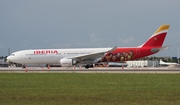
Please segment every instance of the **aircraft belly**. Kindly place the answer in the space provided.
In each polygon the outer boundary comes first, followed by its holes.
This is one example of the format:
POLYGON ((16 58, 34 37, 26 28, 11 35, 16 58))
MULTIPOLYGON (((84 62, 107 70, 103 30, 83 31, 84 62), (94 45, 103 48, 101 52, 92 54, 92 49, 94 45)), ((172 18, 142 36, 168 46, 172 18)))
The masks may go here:
POLYGON ((26 64, 26 63, 29 64, 46 64, 59 63, 57 62, 61 59, 59 57, 49 56, 35 56, 31 57, 27 57, 22 60, 23 62, 21 63, 26 64))

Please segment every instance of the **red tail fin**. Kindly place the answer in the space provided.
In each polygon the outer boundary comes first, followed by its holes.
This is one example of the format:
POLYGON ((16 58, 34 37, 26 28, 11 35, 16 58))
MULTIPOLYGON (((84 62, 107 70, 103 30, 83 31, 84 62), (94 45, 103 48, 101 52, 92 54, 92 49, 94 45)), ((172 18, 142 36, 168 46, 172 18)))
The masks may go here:
POLYGON ((145 43, 140 46, 141 47, 161 47, 163 43, 166 36, 168 30, 170 26, 171 25, 161 25, 156 31, 145 43))

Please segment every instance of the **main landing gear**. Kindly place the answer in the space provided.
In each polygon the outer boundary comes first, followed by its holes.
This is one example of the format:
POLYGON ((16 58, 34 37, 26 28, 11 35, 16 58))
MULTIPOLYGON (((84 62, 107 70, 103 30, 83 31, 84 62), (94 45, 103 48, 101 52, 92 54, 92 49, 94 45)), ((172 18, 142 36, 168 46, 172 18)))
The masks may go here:
POLYGON ((85 65, 85 67, 86 69, 95 67, 92 65, 94 64, 89 64, 85 65))

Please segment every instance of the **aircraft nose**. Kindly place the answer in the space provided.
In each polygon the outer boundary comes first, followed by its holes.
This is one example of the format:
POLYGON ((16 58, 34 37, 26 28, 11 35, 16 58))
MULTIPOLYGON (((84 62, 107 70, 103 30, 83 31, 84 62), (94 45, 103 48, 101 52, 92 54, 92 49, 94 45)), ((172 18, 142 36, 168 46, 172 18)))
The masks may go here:
POLYGON ((9 55, 6 59, 6 62, 10 62, 10 57, 9 55))
POLYGON ((6 62, 13 62, 14 61, 14 57, 13 56, 9 56, 6 58, 6 62))

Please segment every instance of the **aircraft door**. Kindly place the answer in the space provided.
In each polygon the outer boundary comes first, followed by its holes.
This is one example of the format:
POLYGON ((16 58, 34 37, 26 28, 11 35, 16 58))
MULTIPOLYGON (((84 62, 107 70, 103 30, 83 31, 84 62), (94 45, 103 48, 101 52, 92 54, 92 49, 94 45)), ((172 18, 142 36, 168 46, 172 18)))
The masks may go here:
POLYGON ((140 55, 140 49, 138 47, 136 50, 136 54, 139 55, 140 55))

